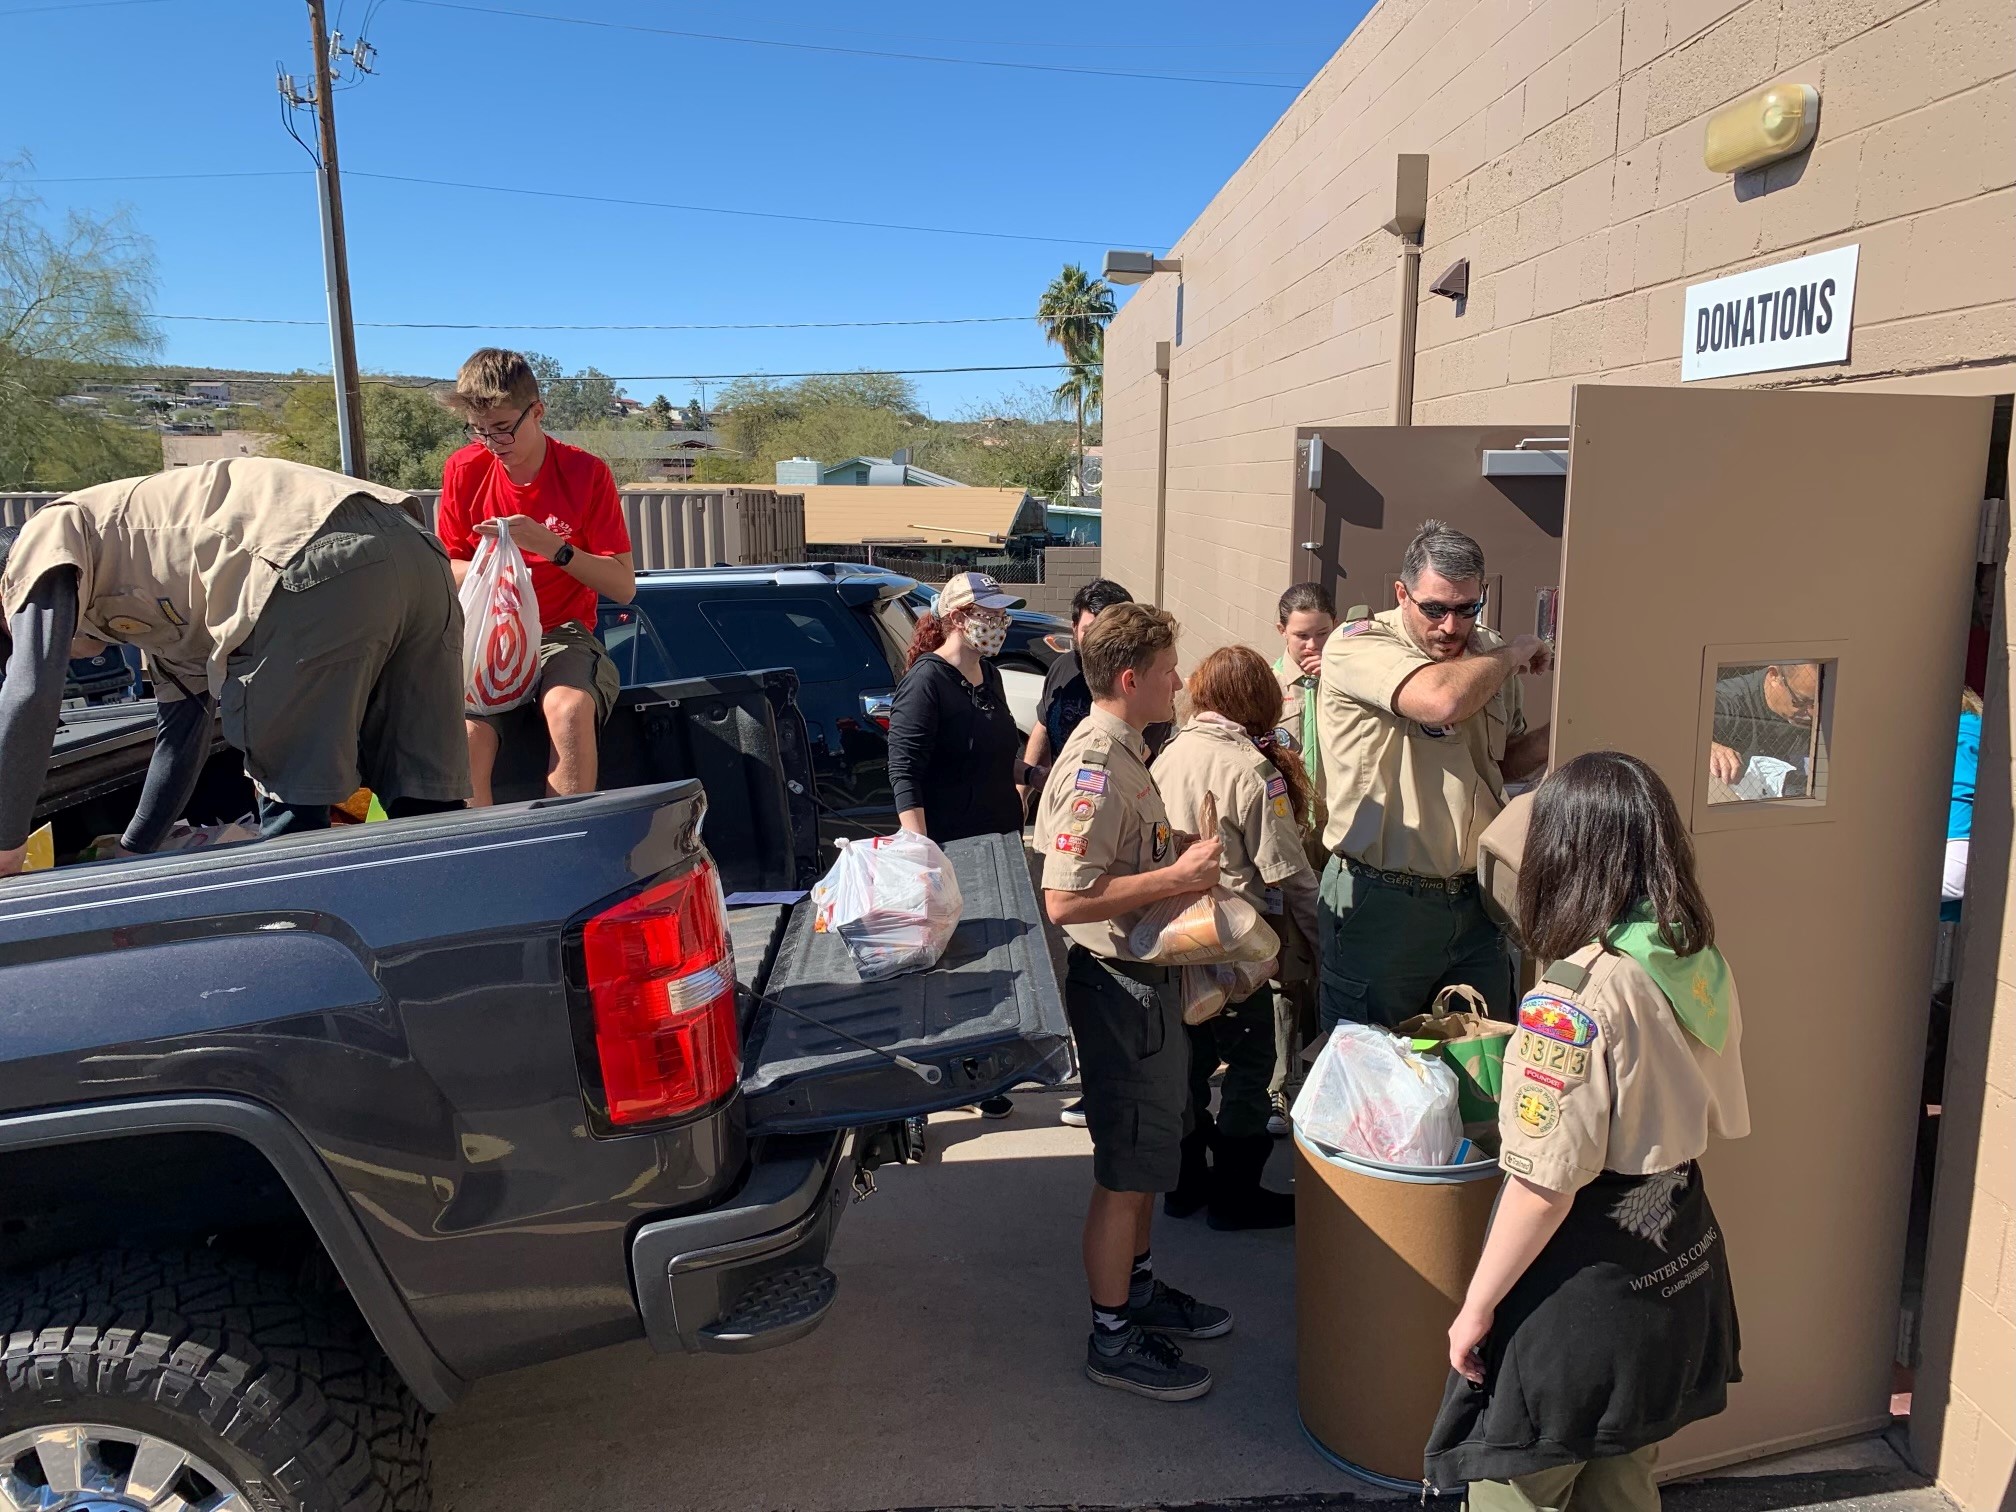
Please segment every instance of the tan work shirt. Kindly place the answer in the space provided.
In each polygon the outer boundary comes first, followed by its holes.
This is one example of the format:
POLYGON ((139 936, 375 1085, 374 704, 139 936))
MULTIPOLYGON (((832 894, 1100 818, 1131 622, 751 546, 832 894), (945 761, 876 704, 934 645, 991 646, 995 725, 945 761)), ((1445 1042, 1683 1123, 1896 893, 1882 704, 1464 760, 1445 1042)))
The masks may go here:
MULTIPOLYGON (((1161 869, 1176 859, 1172 831, 1161 796, 1147 766, 1149 751, 1144 737, 1124 721, 1095 705, 1074 731, 1054 761, 1040 803, 1035 832, 1036 847, 1043 856, 1042 888, 1064 892, 1083 892, 1106 874, 1125 876, 1161 869)), ((1066 935, 1095 954, 1112 959, 1137 959, 1127 943, 1135 914, 1113 920, 1064 926, 1066 935)))
MULTIPOLYGON (((1510 740, 1526 730, 1518 677, 1510 677, 1482 710, 1454 727, 1427 726, 1395 713, 1392 700, 1409 676, 1435 662, 1408 635, 1397 608, 1338 628, 1323 652, 1317 716, 1328 812, 1325 847, 1373 867, 1430 877, 1451 877, 1475 870, 1477 837, 1502 808, 1504 785, 1500 766, 1510 740)), ((1481 625, 1473 631, 1473 649, 1495 651, 1504 641, 1481 625)))
POLYGON ((273 458, 241 457, 99 485, 59 498, 30 517, 12 551, 0 587, 0 610, 11 618, 39 578, 56 568, 78 571, 79 636, 137 646, 146 653, 164 702, 181 697, 176 678, 191 692, 222 689, 226 657, 247 638, 287 565, 322 527, 342 501, 360 493, 412 511, 408 494, 307 465, 273 458))
POLYGON ((1202 719, 1188 722, 1153 762, 1152 772, 1172 824, 1181 832, 1201 834, 1204 796, 1215 795, 1217 803, 1217 835, 1223 844, 1220 881, 1262 913, 1281 913, 1278 892, 1270 909, 1268 890, 1309 867, 1300 827, 1293 814, 1287 780, 1242 731, 1202 719))
POLYGON ((1741 1016, 1732 984, 1727 1039, 1718 1054, 1686 1031, 1660 987, 1636 961, 1593 944, 1551 967, 1521 1002, 1518 1028, 1507 1045, 1499 1118, 1502 1167, 1554 1192, 1574 1193, 1604 1171, 1649 1176, 1700 1157, 1711 1135, 1735 1139, 1749 1133, 1747 1098, 1740 1058, 1741 1016))

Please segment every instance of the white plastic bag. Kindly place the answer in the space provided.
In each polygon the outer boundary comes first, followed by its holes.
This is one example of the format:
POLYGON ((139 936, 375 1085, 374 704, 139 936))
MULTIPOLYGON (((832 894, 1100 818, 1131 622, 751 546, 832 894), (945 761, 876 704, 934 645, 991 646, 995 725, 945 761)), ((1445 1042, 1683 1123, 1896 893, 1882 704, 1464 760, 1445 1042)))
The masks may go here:
POLYGON ((932 840, 908 831, 861 841, 842 840, 837 861, 811 890, 815 931, 837 933, 846 945, 862 981, 873 981, 933 966, 940 960, 960 921, 964 903, 952 863, 932 840))
POLYGON ((1243 1002, 1254 994, 1275 972, 1279 963, 1272 957, 1263 961, 1184 966, 1180 969, 1182 1013, 1185 1024, 1195 1026, 1220 1014, 1229 1004, 1243 1002))
POLYGON ((1295 1129, 1316 1142, 1355 1155, 1395 1165, 1437 1166, 1450 1164, 1462 1137, 1456 1074, 1446 1063, 1419 1055, 1406 1042, 1383 1028, 1346 1022, 1331 1030, 1291 1111, 1295 1129))
POLYGON ((472 715, 494 715, 517 707, 533 697, 543 625, 528 563, 504 526, 493 534, 485 534, 476 549, 459 593, 464 620, 465 711, 472 715))
POLYGON ((1176 966, 1269 961, 1279 956, 1279 936, 1253 906, 1220 884, 1202 894, 1169 899, 1148 908, 1130 931, 1129 946, 1135 957, 1143 962, 1176 966))

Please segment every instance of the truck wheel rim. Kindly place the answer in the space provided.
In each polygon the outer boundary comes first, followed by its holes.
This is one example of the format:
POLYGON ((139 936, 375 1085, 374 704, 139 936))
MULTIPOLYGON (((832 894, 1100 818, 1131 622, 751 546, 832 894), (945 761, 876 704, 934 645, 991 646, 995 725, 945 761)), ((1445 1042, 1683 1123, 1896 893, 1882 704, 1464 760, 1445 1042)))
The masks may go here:
POLYGON ((63 1423, 45 1425, 0 1436, 0 1510, 15 1512, 250 1512, 250 1505, 237 1485, 200 1457, 166 1439, 137 1429, 92 1423, 63 1423))

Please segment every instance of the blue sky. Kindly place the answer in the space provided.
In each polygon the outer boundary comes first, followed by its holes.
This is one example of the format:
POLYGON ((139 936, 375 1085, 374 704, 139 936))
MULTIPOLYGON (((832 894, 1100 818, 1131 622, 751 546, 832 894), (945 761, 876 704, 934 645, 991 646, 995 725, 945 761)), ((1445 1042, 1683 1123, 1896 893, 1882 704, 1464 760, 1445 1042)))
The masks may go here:
MULTIPOLYGON (((1293 100, 1293 89, 1177 83, 911 61, 700 40, 497 14, 503 10, 849 48, 1299 85, 1333 52, 1366 7, 1283 0, 1229 33, 1225 6, 1196 0, 954 7, 900 1, 846 9, 802 0, 698 8, 620 0, 470 0, 486 12, 404 0, 329 0, 331 17, 353 36, 368 10, 378 73, 337 96, 357 321, 579 324, 886 320, 1023 314, 1065 260, 1094 267, 1105 246, 1167 246, 1293 100), (1074 244, 849 228, 392 182, 367 174, 1066 239, 1074 244)), ((50 210, 127 208, 155 247, 159 313, 320 319, 325 307, 312 175, 281 125, 274 64, 309 78, 306 8, 296 0, 156 0, 133 4, 0 0, 0 52, 8 85, 0 157, 31 153, 36 178, 273 172, 284 176, 40 183, 50 210)), ((1030 363, 1053 360, 1032 323, 839 330, 668 332, 359 329, 365 369, 450 374, 469 349, 495 340, 622 376, 1030 363)), ((327 369, 323 327, 165 322, 164 361, 226 367, 327 369)), ((948 417, 1049 373, 920 377, 928 407, 948 417)), ((641 377, 628 391, 685 400, 692 382, 641 377)))

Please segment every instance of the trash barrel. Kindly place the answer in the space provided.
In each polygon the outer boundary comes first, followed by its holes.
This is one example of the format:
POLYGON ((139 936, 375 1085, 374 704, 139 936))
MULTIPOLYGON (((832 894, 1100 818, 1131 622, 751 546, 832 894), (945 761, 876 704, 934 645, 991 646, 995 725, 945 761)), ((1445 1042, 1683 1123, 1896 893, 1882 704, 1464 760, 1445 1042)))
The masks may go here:
POLYGON ((1495 1161, 1440 1167, 1402 1167, 1318 1148, 1297 1132, 1295 1142, 1298 1403, 1303 1430, 1321 1455, 1350 1474, 1394 1490, 1418 1490, 1422 1484, 1423 1452, 1440 1406, 1448 1373, 1446 1332, 1454 1320, 1481 1251, 1501 1172, 1495 1161))

